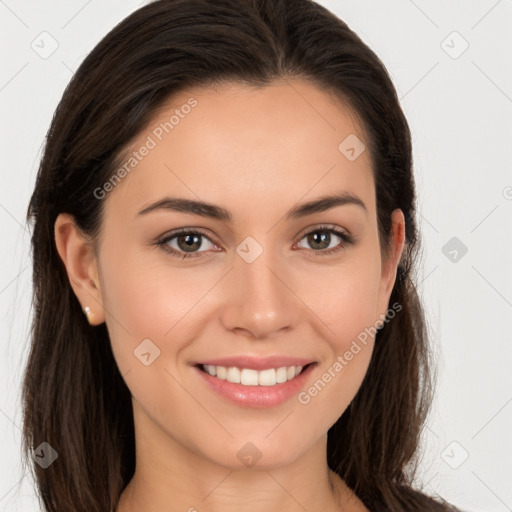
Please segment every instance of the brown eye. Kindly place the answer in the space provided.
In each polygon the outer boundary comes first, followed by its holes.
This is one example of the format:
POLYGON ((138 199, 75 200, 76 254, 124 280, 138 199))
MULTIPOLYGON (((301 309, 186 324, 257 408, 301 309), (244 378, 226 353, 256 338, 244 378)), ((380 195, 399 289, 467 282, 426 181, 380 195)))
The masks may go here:
POLYGON ((307 235, 307 241, 310 246, 315 249, 324 249, 329 248, 330 243, 331 239, 331 233, 324 231, 318 231, 311 234, 307 235))
POLYGON ((183 230, 169 235, 157 242, 157 245, 162 247, 166 251, 174 255, 184 258, 192 256, 201 256, 201 253, 206 252, 211 249, 217 247, 210 239, 207 235, 199 231, 183 230))
POLYGON ((331 254, 344 248, 345 246, 353 243, 353 238, 348 234, 333 228, 321 227, 304 235, 299 242, 299 247, 309 249, 322 255, 327 254, 331 254), (306 246, 300 244, 304 239, 306 246))
POLYGON ((180 250, 187 252, 193 252, 201 247, 202 243, 202 235, 192 234, 187 234, 185 235, 178 235, 176 238, 177 244, 180 250))

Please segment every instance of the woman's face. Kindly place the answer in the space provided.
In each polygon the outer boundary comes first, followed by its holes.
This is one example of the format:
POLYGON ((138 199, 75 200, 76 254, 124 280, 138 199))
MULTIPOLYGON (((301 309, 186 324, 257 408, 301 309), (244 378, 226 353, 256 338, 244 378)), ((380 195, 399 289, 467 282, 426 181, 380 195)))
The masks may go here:
POLYGON ((216 89, 192 90, 175 95, 131 145, 124 169, 105 189, 118 182, 103 200, 105 208, 97 262, 101 308, 92 303, 97 319, 104 314, 117 364, 132 394, 138 442, 159 453, 185 453, 228 467, 287 465, 311 449, 343 413, 359 389, 371 358, 374 329, 385 316, 403 241, 403 215, 395 210, 395 256, 383 265, 378 240, 375 190, 369 152, 363 147, 364 135, 351 112, 306 81, 294 80, 260 88, 229 84, 216 89), (227 382, 236 378, 237 370, 216 369, 220 376, 208 376, 197 364, 220 362, 219 366, 246 368, 243 382, 266 382, 289 373, 278 368, 311 363, 302 374, 286 383, 253 387, 227 382), (325 202, 305 208, 326 196, 348 196, 353 200, 325 202), (192 205, 177 200, 207 203, 211 206, 192 205), (268 372, 255 373, 258 364, 268 372), (188 234, 175 235, 175 230, 187 230, 188 234))

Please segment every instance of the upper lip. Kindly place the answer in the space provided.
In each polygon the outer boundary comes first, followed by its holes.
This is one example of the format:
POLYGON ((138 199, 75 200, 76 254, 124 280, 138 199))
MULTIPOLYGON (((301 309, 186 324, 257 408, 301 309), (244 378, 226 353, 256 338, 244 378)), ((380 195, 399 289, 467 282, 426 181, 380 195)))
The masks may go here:
POLYGON ((244 368, 258 370, 258 371, 267 369, 294 366, 305 366, 316 361, 304 358, 281 356, 276 356, 258 357, 246 355, 241 355, 235 356, 205 360, 195 363, 195 365, 207 365, 244 368))

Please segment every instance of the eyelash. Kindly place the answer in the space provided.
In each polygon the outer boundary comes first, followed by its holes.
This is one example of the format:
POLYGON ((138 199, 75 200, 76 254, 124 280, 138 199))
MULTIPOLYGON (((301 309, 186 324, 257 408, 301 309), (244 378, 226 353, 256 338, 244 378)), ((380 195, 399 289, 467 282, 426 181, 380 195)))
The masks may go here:
MULTIPOLYGON (((199 251, 191 253, 182 252, 168 246, 168 242, 180 235, 194 234, 199 235, 209 240, 212 244, 217 245, 206 233, 199 229, 182 228, 175 231, 161 239, 157 240, 155 245, 162 248, 166 252, 175 257, 183 259, 193 257, 200 257, 205 251, 199 251)), ((342 241, 338 246, 328 249, 318 250, 308 249, 321 257, 330 255, 338 252, 347 246, 355 243, 355 239, 347 233, 331 227, 323 225, 315 228, 301 236, 300 241, 309 235, 320 232, 326 232, 337 235, 342 241)))

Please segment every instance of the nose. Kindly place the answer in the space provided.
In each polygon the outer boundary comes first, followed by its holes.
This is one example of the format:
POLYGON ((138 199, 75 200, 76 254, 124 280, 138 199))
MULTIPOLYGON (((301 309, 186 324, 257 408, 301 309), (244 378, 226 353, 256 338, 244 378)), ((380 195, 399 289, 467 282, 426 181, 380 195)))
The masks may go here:
POLYGON ((285 271, 283 265, 278 265, 268 250, 263 252, 254 262, 249 263, 237 255, 235 259, 234 268, 230 273, 230 278, 227 286, 224 306, 222 310, 222 323, 225 328, 238 334, 243 334, 250 338, 259 339, 269 338, 294 328, 299 321, 301 303, 293 292, 293 285, 290 281, 290 273, 285 271))

